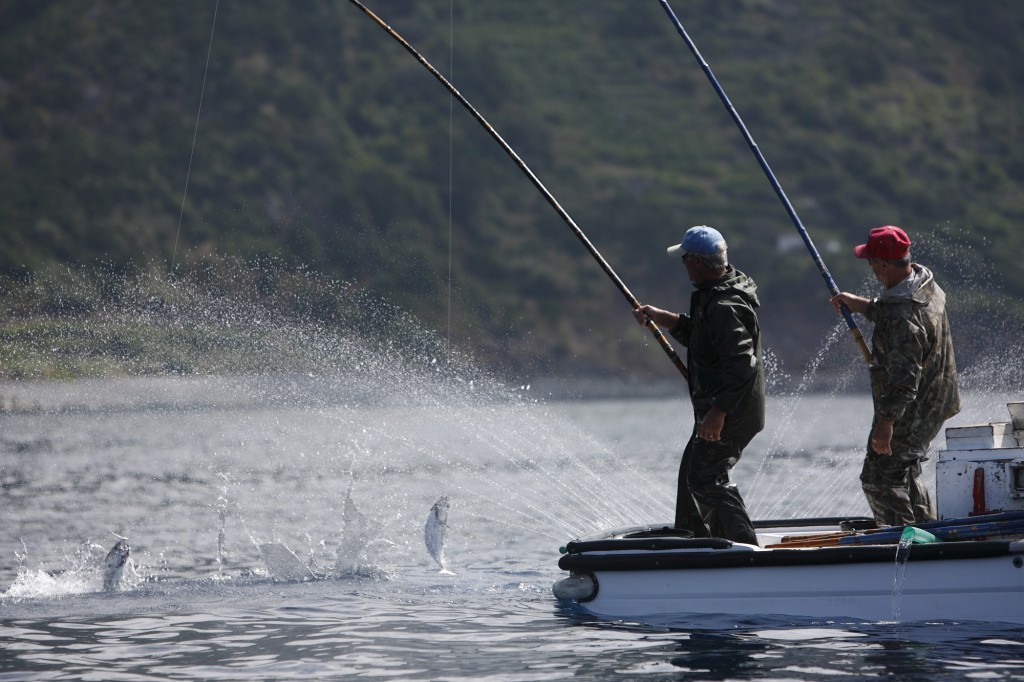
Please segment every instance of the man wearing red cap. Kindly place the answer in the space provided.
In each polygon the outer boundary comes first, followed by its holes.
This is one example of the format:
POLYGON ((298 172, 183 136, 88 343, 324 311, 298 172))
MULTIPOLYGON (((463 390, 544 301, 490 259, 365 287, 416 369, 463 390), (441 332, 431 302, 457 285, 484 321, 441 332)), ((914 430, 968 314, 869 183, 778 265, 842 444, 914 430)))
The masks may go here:
POLYGON ((843 303, 853 312, 864 315, 874 324, 870 373, 874 412, 871 432, 861 476, 862 486, 875 519, 881 525, 910 525, 935 519, 935 511, 928 491, 918 479, 930 444, 946 420, 959 412, 960 406, 954 355, 944 304, 945 295, 928 268, 911 261, 909 236, 897 226, 884 226, 871 230, 867 242, 854 248, 854 256, 865 259, 884 290, 878 298, 870 299, 843 292, 830 299, 837 311, 843 303))

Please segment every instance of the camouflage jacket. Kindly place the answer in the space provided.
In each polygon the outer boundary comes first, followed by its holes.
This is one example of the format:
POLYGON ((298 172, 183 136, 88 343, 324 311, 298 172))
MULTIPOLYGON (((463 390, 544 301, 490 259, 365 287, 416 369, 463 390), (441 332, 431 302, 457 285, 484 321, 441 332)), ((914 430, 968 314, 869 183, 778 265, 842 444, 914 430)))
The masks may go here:
POLYGON ((914 263, 912 279, 888 290, 869 304, 866 315, 874 324, 872 343, 871 383, 875 415, 894 421, 894 441, 901 441, 922 455, 945 421, 960 411, 960 403, 955 362, 949 325, 945 311, 945 294, 935 281, 930 269, 914 263))
POLYGON ((751 278, 730 266, 723 278, 699 284, 691 297, 690 314, 680 314, 680 321, 669 333, 688 349, 687 358, 690 396, 696 418, 701 420, 713 405, 727 412, 722 438, 751 438, 764 427, 765 383, 759 325, 755 310, 759 306, 756 283, 751 278))

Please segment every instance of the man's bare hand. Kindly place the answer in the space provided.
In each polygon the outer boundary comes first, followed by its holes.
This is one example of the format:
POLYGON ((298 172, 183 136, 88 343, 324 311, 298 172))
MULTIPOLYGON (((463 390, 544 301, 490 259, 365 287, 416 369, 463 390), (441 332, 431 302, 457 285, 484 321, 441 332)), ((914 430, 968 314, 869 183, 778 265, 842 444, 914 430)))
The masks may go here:
POLYGON ((893 432, 893 422, 887 419, 879 418, 873 431, 870 440, 872 449, 875 453, 883 455, 892 455, 892 450, 891 444, 893 432))
POLYGON ((634 317, 640 325, 645 326, 648 318, 656 324, 656 325, 670 329, 679 323, 679 314, 664 310, 648 305, 642 305, 633 310, 634 317))
POLYGON ((721 434, 726 416, 726 412, 714 405, 704 417, 699 425, 697 435, 703 440, 711 442, 716 442, 721 440, 721 434))
POLYGON ((845 305, 852 313, 866 314, 871 299, 869 299, 845 292, 841 292, 830 299, 831 303, 837 312, 841 312, 841 304, 845 305))

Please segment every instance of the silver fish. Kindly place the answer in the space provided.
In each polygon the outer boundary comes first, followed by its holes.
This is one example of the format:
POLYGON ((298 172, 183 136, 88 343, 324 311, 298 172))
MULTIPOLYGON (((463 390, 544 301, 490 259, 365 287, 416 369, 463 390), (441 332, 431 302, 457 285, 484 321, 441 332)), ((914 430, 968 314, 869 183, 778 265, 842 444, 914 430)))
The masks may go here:
POLYGON ((309 566, 300 559, 292 550, 282 543, 278 542, 257 544, 261 558, 268 573, 274 581, 303 581, 317 578, 309 566))
POLYGON ((432 506, 427 518, 424 531, 424 536, 426 547, 431 556, 440 566, 442 574, 454 575, 447 569, 444 554, 448 524, 449 499, 447 495, 442 495, 432 506))
POLYGON ((335 575, 354 575, 359 574, 361 570, 368 562, 367 547, 370 542, 370 526, 365 516, 357 507, 352 497, 352 484, 350 483, 347 490, 342 511, 342 526, 339 544, 337 548, 334 571, 335 575))
POLYGON ((124 569, 129 560, 130 554, 130 548, 128 542, 122 537, 110 550, 106 556, 104 561, 103 578, 103 589, 108 592, 115 591, 118 587, 122 578, 124 569))

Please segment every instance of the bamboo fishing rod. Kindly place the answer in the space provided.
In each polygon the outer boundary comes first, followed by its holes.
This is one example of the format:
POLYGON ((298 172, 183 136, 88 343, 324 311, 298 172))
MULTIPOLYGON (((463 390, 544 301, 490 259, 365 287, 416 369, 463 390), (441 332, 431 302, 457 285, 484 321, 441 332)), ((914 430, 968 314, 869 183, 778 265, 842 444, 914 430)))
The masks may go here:
MULTIPOLYGON (((349 0, 353 4, 382 28, 414 57, 440 82, 487 131, 528 178, 563 220, 624 296, 634 310, 640 307, 639 302, 571 217, 519 156, 491 125, 447 79, 434 67, 399 34, 358 0, 349 0)), ((664 351, 685 379, 688 379, 686 365, 675 351, 661 330, 650 318, 646 318, 646 325, 664 351)))
MULTIPOLYGON (((788 213, 824 280, 832 296, 838 295, 840 291, 824 263, 810 236, 753 138, 713 73, 666 0, 660 0, 661 4, 681 36, 700 65, 747 142, 788 213)), ((840 304, 841 311, 853 338, 866 362, 870 364, 870 353, 861 332, 846 304, 840 304)))

